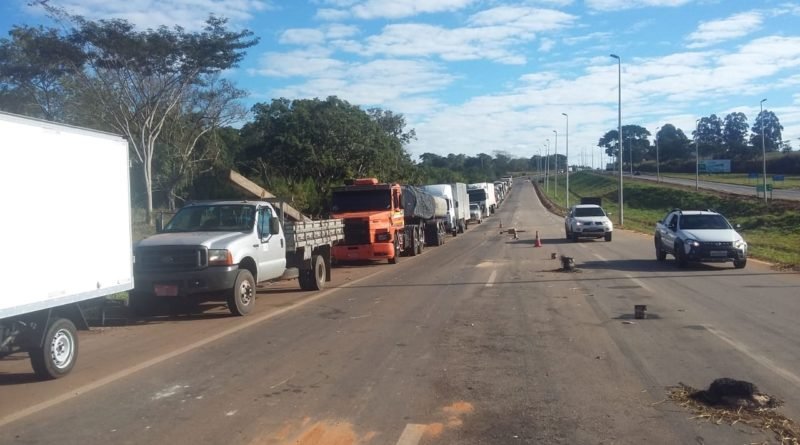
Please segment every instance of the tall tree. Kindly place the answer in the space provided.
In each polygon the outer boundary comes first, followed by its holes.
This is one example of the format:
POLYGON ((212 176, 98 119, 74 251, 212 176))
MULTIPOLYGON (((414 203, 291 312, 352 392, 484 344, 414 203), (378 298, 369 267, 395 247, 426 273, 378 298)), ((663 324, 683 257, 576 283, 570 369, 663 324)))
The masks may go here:
POLYGON ((762 131, 764 135, 764 145, 765 151, 769 152, 778 151, 782 144, 782 132, 784 128, 780 123, 776 115, 772 111, 764 110, 760 112, 751 128, 750 144, 754 147, 761 148, 762 140, 762 131))
POLYGON ((723 143, 723 122, 718 116, 712 114, 709 116, 701 118, 697 126, 697 129, 693 131, 693 137, 698 144, 698 149, 700 156, 719 158, 725 156, 725 151, 723 143))
MULTIPOLYGON (((623 148, 623 164, 630 163, 632 159, 634 164, 640 162, 646 157, 650 147, 649 137, 650 133, 647 129, 638 125, 626 125, 622 127, 624 143, 623 148)), ((619 140, 618 130, 609 130, 598 142, 598 147, 605 148, 605 153, 609 156, 616 158, 618 154, 618 138, 619 140)))
POLYGON ((724 119, 723 141, 727 155, 731 157, 744 158, 746 159, 752 156, 747 147, 747 137, 749 125, 747 122, 747 117, 741 112, 728 113, 724 119))
POLYGON ((689 149, 689 140, 682 130, 677 128, 672 124, 669 123, 662 126, 658 132, 657 136, 659 143, 659 157, 661 161, 686 159, 690 156, 689 149))

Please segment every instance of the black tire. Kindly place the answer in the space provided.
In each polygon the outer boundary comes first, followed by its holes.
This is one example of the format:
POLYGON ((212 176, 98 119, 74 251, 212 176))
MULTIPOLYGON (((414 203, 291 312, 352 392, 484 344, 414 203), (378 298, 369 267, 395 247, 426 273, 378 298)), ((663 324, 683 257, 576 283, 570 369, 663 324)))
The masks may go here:
POLYGON ((256 284, 252 274, 249 270, 243 269, 239 271, 235 282, 234 287, 231 291, 227 303, 229 311, 234 315, 239 316, 244 316, 251 312, 255 304, 256 292, 256 284))
POLYGON ((137 316, 144 317, 154 315, 158 305, 159 299, 153 295, 144 293, 134 292, 130 292, 128 295, 128 308, 137 316))
POLYGON ((566 236, 565 234, 566 240, 570 240, 572 239, 572 235, 567 226, 565 226, 565 230, 566 236))
POLYGON ((741 259, 743 260, 734 260, 733 264, 736 269, 741 269, 745 268, 747 261, 746 259, 741 259))
POLYGON ((423 235, 421 235, 416 238, 414 247, 417 254, 418 255, 422 254, 424 247, 423 235))
POLYGON ((30 350, 29 354, 33 370, 39 378, 47 380, 56 379, 67 375, 75 365, 78 352, 78 340, 76 327, 70 320, 61 318, 55 320, 47 329, 42 347, 30 350))
POLYGON ((301 269, 299 279, 301 290, 312 291, 316 291, 324 289, 327 272, 324 259, 319 255, 313 255, 311 260, 312 264, 312 269, 302 270, 301 269))
POLYGON ((677 243, 674 247, 674 254, 677 266, 680 268, 686 268, 688 265, 688 260, 684 252, 682 243, 677 243))
POLYGON ((665 261, 666 259, 666 253, 662 248, 660 239, 655 239, 654 244, 655 242, 655 247, 656 257, 657 261, 665 261))
POLYGON ((609 232, 604 235, 605 242, 611 242, 612 240, 612 233, 614 232, 609 232))
POLYGON ((394 243, 394 256, 389 258, 388 259, 388 263, 391 264, 397 264, 399 260, 400 250, 399 241, 396 237, 394 243))
POLYGON ((571 232, 571 240, 574 242, 578 242, 579 240, 579 235, 575 232, 571 232))

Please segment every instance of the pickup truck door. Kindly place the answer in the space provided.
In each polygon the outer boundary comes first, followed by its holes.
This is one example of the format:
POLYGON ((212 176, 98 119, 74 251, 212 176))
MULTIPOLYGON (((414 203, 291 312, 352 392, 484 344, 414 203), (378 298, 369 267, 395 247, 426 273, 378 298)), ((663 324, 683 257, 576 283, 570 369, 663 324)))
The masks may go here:
POLYGON ((677 220, 677 214, 670 214, 664 221, 661 227, 661 234, 662 244, 667 251, 672 251, 674 244, 676 236, 677 220))
POLYGON ((284 274, 286 266, 285 243, 282 227, 278 234, 270 234, 270 219, 277 217, 270 207, 261 207, 258 212, 258 222, 257 227, 259 243, 254 246, 257 250, 258 274, 258 282, 277 278, 284 274))

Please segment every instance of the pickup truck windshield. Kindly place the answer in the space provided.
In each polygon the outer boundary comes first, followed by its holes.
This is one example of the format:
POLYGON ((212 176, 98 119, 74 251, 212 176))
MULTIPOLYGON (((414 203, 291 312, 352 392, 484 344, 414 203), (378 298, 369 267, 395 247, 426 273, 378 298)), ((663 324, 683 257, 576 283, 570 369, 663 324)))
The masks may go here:
POLYGON ((235 205, 194 205, 181 209, 164 228, 162 232, 185 232, 208 231, 243 231, 252 230, 254 224, 256 208, 251 205, 235 205))
POLYGON ((731 229, 731 227, 722 215, 682 215, 680 222, 680 228, 686 230, 708 230, 731 229))
POLYGON ((588 208, 575 208, 574 213, 574 217, 585 217, 606 216, 604 212, 601 208, 592 207, 588 208))
POLYGON ((387 189, 381 189, 379 190, 362 190, 334 191, 332 198, 332 213, 367 211, 383 211, 391 209, 391 192, 387 189))

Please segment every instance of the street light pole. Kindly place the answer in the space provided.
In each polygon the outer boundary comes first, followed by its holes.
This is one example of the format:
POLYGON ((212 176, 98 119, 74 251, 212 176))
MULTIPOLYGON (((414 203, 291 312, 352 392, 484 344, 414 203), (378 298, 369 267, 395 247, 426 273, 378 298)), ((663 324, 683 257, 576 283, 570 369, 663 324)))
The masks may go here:
POLYGON ((633 138, 629 138, 629 163, 630 163, 629 167, 630 171, 630 175, 633 176, 633 169, 632 150, 632 144, 633 138))
POLYGON ((566 119, 566 207, 569 208, 569 175, 570 171, 569 160, 569 117, 567 113, 561 113, 566 119))
POLYGON ((554 185, 554 195, 556 199, 558 195, 557 190, 558 184, 557 180, 559 172, 558 167, 558 154, 557 150, 558 146, 557 144, 558 138, 558 134, 557 130, 552 130, 555 134, 554 155, 555 153, 555 163, 554 168, 555 166, 554 185))
POLYGON ((656 135, 655 139, 656 145, 656 154, 657 160, 656 158, 657 178, 657 182, 660 182, 660 169, 659 164, 660 166, 659 155, 659 142, 658 138, 660 130, 660 127, 656 129, 656 135))
POLYGON ((767 99, 765 98, 760 101, 760 106, 761 110, 759 116, 761 119, 762 150, 763 173, 763 177, 764 197, 765 205, 767 202, 767 184, 766 165, 765 142, 765 133, 763 111, 763 104, 767 99))
POLYGON ((618 193, 619 209, 618 223, 621 227, 624 221, 623 212, 624 214, 623 199, 623 176, 622 167, 623 163, 622 156, 622 141, 621 118, 621 59, 618 55, 612 54, 610 56, 618 61, 618 144, 619 176, 619 189, 618 193))
POLYGON ((545 176, 546 192, 549 193, 549 163, 550 165, 549 158, 549 139, 546 139, 546 157, 545 172, 545 176))
POLYGON ((698 144, 699 134, 698 130, 699 120, 700 119, 696 120, 695 138, 696 160, 696 190, 699 190, 699 151, 698 144))

